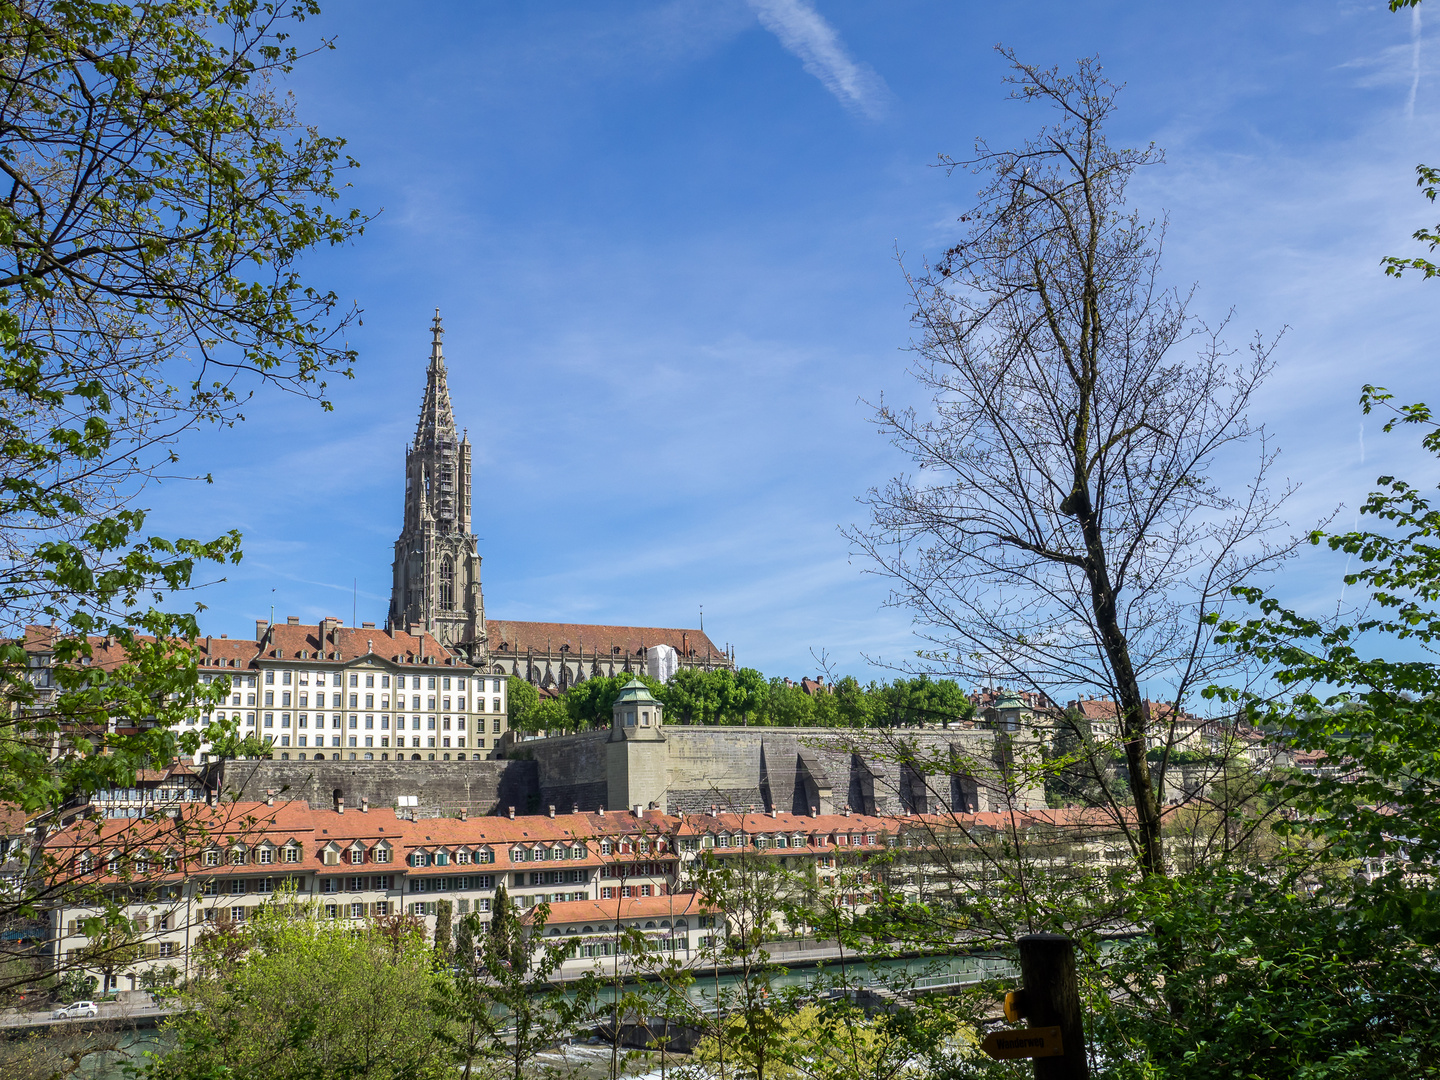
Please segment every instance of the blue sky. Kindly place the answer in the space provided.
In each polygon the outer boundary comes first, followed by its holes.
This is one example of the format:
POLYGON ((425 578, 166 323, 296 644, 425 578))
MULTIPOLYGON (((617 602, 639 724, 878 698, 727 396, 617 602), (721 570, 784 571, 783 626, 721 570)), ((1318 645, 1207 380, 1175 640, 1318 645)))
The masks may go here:
MULTIPOLYGON (((914 262, 947 246, 976 181, 933 168, 937 153, 964 154, 980 134, 997 146, 1021 140, 1047 119, 1038 109, 1005 101, 997 41, 1044 65, 1096 53, 1124 89, 1112 141, 1163 145, 1169 160, 1133 187, 1142 210, 1171 217, 1166 266, 1174 285, 1198 284, 1196 311, 1215 319, 1234 308, 1234 343, 1289 327, 1257 414, 1283 448, 1282 473, 1304 485, 1288 516, 1300 528, 1339 506, 1348 520, 1379 472, 1434 478, 1412 439, 1381 435, 1355 408, 1361 382, 1388 384, 1407 399, 1435 397, 1436 284, 1384 279, 1377 265, 1433 214, 1412 186, 1415 163, 1439 160, 1431 41, 1421 20, 1372 2, 1154 4, 684 0, 379 4, 351 0, 306 27, 338 46, 306 63, 290 84, 305 121, 351 140, 355 206, 382 211, 359 244, 310 258, 306 272, 364 309, 357 380, 335 390, 336 411, 262 394, 239 429, 199 434, 180 448, 192 470, 214 474, 214 485, 172 482, 145 492, 156 532, 208 536, 241 528, 247 557, 202 594, 206 630, 248 635, 256 617, 338 615, 383 621, 401 507, 403 454, 421 399, 431 310, 443 310, 453 403, 476 448, 475 507, 489 615, 499 618, 694 626, 703 603, 707 632, 769 675, 813 673, 812 648, 862 676, 914 655, 908 614, 883 607, 888 587, 852 557, 838 527, 864 518, 855 498, 906 464, 869 426, 867 399, 909 400, 906 292, 895 254, 914 262)), ((1285 572, 1279 591, 1308 610, 1334 610, 1340 564, 1313 553, 1285 572)))

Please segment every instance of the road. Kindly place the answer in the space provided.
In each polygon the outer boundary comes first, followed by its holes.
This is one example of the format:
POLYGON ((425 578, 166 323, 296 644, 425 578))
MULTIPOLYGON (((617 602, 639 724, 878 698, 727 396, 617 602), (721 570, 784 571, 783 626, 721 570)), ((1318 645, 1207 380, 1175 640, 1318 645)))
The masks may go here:
POLYGON ((0 1028, 7 1029, 42 1028, 50 1027, 75 1029, 101 1025, 138 1026, 152 1026, 159 1018, 170 1014, 173 1009, 152 1004, 142 1005, 130 1002, 100 1002, 98 1006, 99 1016, 69 1019, 57 1019, 52 1016, 53 1008, 40 1012, 19 1012, 12 1010, 0 1011, 0 1028))

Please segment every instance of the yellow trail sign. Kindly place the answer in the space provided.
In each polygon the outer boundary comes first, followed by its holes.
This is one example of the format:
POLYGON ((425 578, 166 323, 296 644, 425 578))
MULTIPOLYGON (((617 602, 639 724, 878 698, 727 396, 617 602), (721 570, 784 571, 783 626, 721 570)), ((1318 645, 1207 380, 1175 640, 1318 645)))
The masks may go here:
POLYGON ((987 1035, 980 1045, 982 1050, 992 1058, 1001 1060, 1059 1056, 1063 1054, 1060 1026, 1051 1027, 998 1031, 987 1035))

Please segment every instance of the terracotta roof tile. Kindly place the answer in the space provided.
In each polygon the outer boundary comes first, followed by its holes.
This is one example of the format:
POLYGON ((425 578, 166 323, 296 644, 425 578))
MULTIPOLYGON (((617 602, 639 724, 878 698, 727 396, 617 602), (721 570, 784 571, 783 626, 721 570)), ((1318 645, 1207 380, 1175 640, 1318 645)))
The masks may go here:
POLYGON ((522 654, 532 649, 535 653, 559 652, 564 645, 578 655, 582 647, 586 655, 611 655, 618 646, 620 656, 638 656, 642 648, 664 644, 670 645, 683 655, 687 652, 696 659, 710 658, 724 663, 725 653, 702 631, 694 629, 572 624, 544 622, 520 622, 486 619, 489 647, 493 651, 522 654))
MULTIPOLYGON (((579 923, 601 923, 640 918, 674 918, 706 911, 699 893, 687 892, 655 897, 642 897, 614 900, 557 902, 550 905, 547 925, 552 928, 579 923)), ((521 914, 524 921, 532 921, 534 913, 532 909, 521 914)))

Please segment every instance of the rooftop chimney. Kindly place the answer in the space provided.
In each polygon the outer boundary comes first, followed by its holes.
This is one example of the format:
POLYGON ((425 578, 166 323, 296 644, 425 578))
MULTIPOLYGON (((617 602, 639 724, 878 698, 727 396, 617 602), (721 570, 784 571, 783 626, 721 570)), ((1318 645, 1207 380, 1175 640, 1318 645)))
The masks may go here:
POLYGON ((632 806, 633 815, 638 818, 643 816, 643 809, 642 804, 637 803, 632 806))
POLYGON ((600 805, 597 812, 599 816, 603 818, 605 815, 605 807, 602 805, 600 805))
POLYGON ((256 626, 256 642, 259 643, 263 641, 269 628, 269 624, 267 620, 257 619, 255 624, 256 626))
POLYGON ((462 822, 468 820, 468 807, 462 807, 459 812, 459 818, 462 822))
POLYGON ((369 809, 369 801, 368 797, 361 797, 361 813, 368 813, 369 809))
POLYGON ((574 803, 572 806, 572 814, 578 814, 580 812, 578 803, 574 803))
POLYGON ((266 802, 267 806, 274 806, 274 801, 275 791, 269 788, 266 792, 266 802))
POLYGON ((287 625, 299 625, 299 620, 298 616, 287 616, 286 621, 287 625))
POLYGON ((335 809, 338 814, 343 814, 345 809, 345 801, 343 795, 337 795, 335 798, 335 809))
POLYGON ((556 815, 556 808, 554 804, 550 804, 548 807, 548 816, 552 819, 554 819, 556 815))
POLYGON ((515 816, 515 806, 508 806, 508 815, 509 819, 514 820, 515 816))
POLYGON ((778 810, 773 807, 770 810, 770 815, 772 819, 777 818, 778 814, 778 810))
POLYGON ((818 808, 812 805, 809 809, 810 809, 810 818, 818 818, 818 808))

